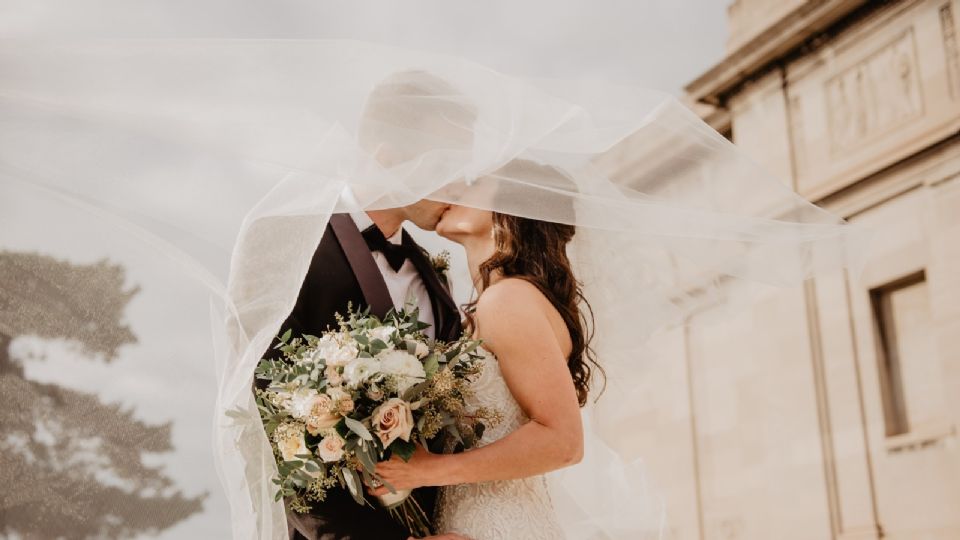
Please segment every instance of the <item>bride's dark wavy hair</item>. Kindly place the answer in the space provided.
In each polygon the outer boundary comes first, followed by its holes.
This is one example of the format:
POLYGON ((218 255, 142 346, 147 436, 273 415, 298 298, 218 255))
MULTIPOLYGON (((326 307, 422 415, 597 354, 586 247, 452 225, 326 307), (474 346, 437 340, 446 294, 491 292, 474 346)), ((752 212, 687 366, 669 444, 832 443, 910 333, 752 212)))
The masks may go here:
MULTIPOLYGON (((479 266, 480 291, 487 288, 494 273, 499 271, 502 276, 522 279, 537 287, 561 315, 572 340, 572 351, 567 359, 567 365, 572 376, 580 406, 586 405, 593 376, 598 373, 605 379, 605 374, 590 345, 594 332, 594 313, 583 293, 582 283, 577 280, 567 253, 567 246, 575 236, 576 228, 570 225, 521 217, 504 213, 493 212, 493 235, 496 247, 494 255, 479 266)), ((560 171, 552 167, 524 160, 516 160, 507 166, 511 178, 536 176, 540 178, 540 185, 546 177, 557 187, 569 187, 573 182, 560 171)), ((561 215, 573 216, 572 200, 562 195, 552 197, 547 194, 551 206, 561 215)), ((469 327, 475 327, 473 315, 477 299, 465 306, 469 327)), ((510 197, 507 186, 499 186, 497 200, 507 202, 510 197)))

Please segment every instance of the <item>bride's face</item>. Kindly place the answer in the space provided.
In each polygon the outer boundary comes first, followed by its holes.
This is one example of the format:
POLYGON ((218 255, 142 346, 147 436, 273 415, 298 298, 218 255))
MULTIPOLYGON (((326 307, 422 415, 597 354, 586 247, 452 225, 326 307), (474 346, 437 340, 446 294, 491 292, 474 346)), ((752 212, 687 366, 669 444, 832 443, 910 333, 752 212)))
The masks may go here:
POLYGON ((442 216, 436 228, 436 232, 441 236, 450 240, 461 244, 474 240, 492 238, 493 222, 493 215, 491 211, 456 205, 451 205, 442 216))

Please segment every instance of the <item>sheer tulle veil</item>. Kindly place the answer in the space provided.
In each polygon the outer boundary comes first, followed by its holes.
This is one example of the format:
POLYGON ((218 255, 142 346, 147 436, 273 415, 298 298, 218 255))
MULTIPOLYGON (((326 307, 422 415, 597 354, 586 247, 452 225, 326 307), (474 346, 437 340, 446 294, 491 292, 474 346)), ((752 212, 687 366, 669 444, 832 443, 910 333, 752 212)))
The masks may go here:
MULTIPOLYGON (((646 339, 706 306, 734 305, 767 286, 795 286, 810 276, 856 264, 860 236, 836 217, 808 203, 759 167, 672 97, 656 91, 587 82, 528 80, 507 76, 463 59, 353 42, 294 40, 137 40, 113 41, 6 43, 0 52, 0 205, 30 204, 61 226, 96 216, 108 230, 137 239, 130 257, 161 257, 173 269, 166 276, 168 292, 210 302, 217 382, 208 386, 217 401, 210 432, 222 485, 230 504, 234 538, 284 538, 285 519, 270 482, 275 465, 250 392, 254 367, 292 306, 330 213, 401 206, 426 198, 578 226, 570 252, 595 313, 594 348, 607 373, 607 391, 584 410, 588 435, 585 461, 552 477, 553 496, 572 538, 661 538, 665 510, 646 476, 633 439, 644 427, 634 415, 648 355, 646 339), (520 159, 552 166, 563 178, 512 165, 520 159), (64 203, 77 211, 55 210, 64 203)), ((77 238, 79 246, 113 241, 103 236, 77 238)), ((13 220, 2 241, 16 243, 18 222, 13 220)))

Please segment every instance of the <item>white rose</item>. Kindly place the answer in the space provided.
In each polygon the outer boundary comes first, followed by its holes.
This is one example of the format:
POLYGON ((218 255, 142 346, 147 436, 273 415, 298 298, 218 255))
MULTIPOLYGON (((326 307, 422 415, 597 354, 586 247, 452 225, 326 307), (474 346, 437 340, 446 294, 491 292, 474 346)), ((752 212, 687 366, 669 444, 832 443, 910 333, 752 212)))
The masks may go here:
POLYGON ((395 376, 399 392, 403 393, 412 386, 424 380, 426 376, 422 363, 414 356, 405 351, 395 350, 382 352, 378 357, 380 359, 381 369, 384 374, 395 376))
POLYGON ((332 366, 341 367, 357 357, 359 351, 355 343, 344 336, 340 334, 326 334, 318 342, 314 358, 317 359, 323 358, 326 362, 327 366, 332 366))
POLYGON ((345 441, 337 434, 330 434, 322 439, 318 445, 317 453, 321 460, 325 462, 334 462, 338 461, 343 457, 345 441))
POLYGON ((388 325, 374 328, 369 330, 369 333, 371 340, 378 339, 389 345, 393 337, 397 332, 396 328, 388 325))
POLYGON ((430 354, 430 350, 429 346, 425 343, 418 341, 416 344, 415 354, 417 358, 422 359, 426 357, 430 354))
POLYGON ((348 386, 358 386, 369 379, 371 379, 380 374, 381 370, 379 361, 371 358, 358 358, 353 360, 344 367, 342 377, 348 386))
POLYGON ((304 436, 302 432, 287 434, 277 441, 277 445, 284 460, 288 461, 296 459, 297 455, 309 454, 305 441, 304 436))
POLYGON ((408 403, 398 398, 392 398, 375 409, 372 416, 372 425, 385 448, 398 438, 409 442, 410 436, 414 426, 411 408, 408 403))

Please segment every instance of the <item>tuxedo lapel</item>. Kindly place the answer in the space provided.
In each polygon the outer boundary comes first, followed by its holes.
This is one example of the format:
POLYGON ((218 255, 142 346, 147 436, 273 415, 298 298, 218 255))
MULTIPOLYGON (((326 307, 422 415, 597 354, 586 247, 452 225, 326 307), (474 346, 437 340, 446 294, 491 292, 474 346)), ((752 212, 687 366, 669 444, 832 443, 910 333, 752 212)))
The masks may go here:
POLYGON ((435 323, 435 335, 438 340, 449 341, 458 338, 461 330, 461 323, 457 306, 446 286, 441 282, 436 271, 421 247, 415 243, 410 235, 404 230, 402 240, 408 249, 409 257, 417 270, 428 292, 433 310, 435 323))
POLYGON ((352 219, 346 214, 333 214, 330 218, 330 224, 335 235, 358 282, 364 297, 371 310, 372 314, 382 319, 394 306, 382 274, 366 242, 352 219))

